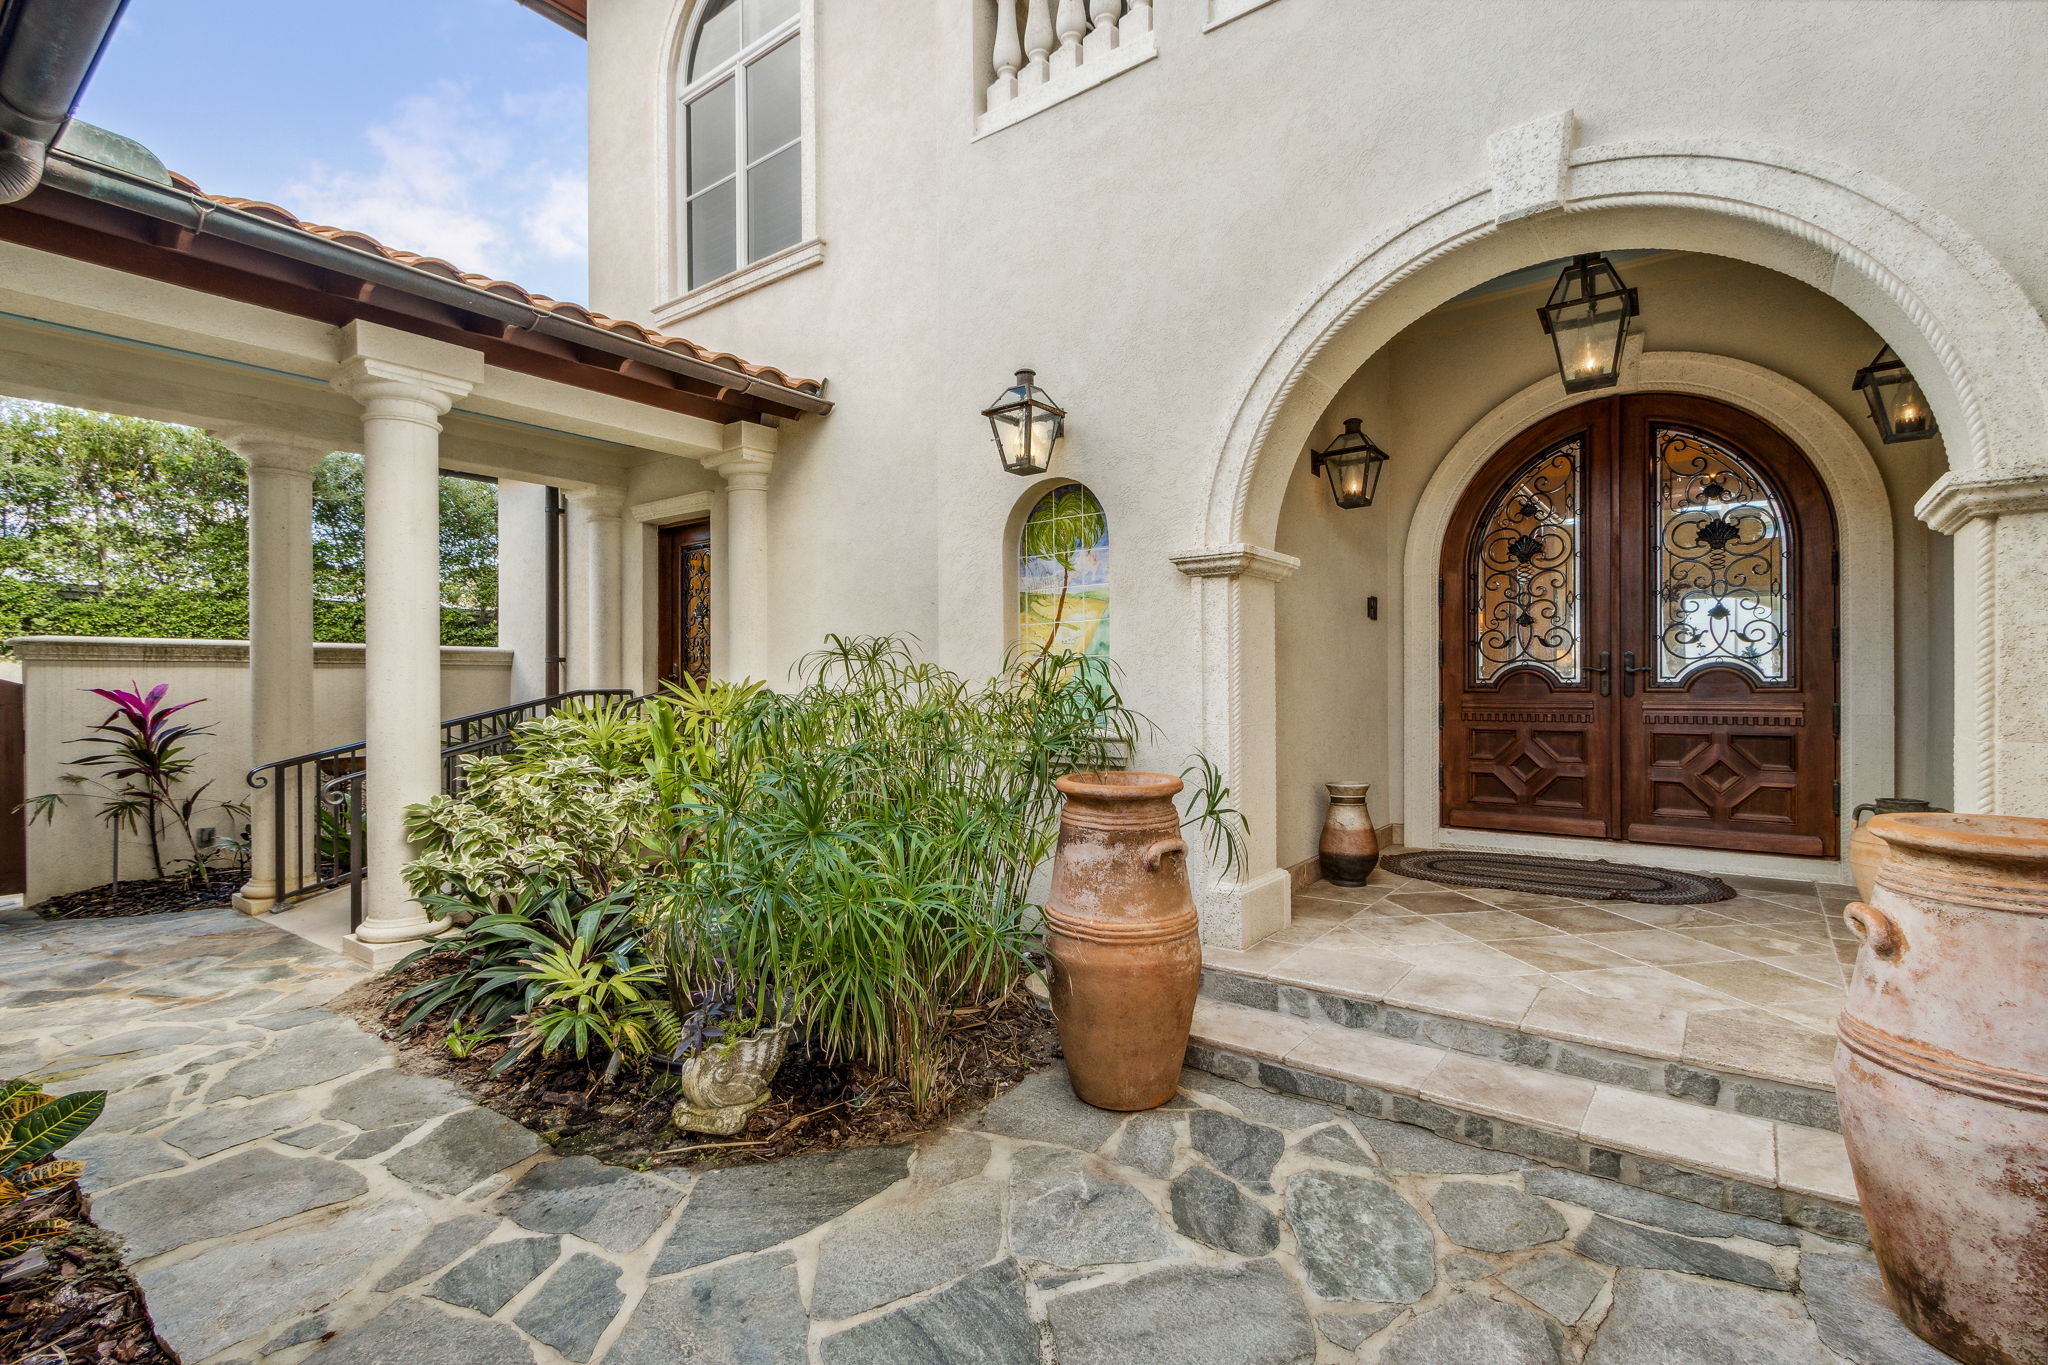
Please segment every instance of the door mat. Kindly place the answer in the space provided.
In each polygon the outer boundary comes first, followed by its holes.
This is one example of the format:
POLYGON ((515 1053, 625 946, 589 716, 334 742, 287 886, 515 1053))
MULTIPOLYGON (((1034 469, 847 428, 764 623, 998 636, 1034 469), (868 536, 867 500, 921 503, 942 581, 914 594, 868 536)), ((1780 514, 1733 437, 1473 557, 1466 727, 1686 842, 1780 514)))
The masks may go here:
POLYGON ((1486 887, 1583 900, 1624 900, 1652 904, 1695 904, 1729 899, 1736 895, 1735 889, 1717 878, 1686 872, 1610 862, 1488 852, 1420 851, 1385 855, 1380 866, 1393 874, 1451 885, 1486 887))

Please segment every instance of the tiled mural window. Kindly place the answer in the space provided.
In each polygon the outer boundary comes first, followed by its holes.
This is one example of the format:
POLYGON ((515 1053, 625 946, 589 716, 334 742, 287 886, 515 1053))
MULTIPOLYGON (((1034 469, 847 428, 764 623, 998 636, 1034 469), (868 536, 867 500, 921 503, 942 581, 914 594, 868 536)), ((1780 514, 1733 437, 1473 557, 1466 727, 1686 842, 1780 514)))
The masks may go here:
POLYGON ((1032 508, 1019 535, 1020 644, 1027 659, 1050 653, 1065 653, 1094 658, 1108 655, 1110 634, 1110 545, 1106 515, 1096 497, 1082 484, 1070 483, 1051 488, 1032 508))

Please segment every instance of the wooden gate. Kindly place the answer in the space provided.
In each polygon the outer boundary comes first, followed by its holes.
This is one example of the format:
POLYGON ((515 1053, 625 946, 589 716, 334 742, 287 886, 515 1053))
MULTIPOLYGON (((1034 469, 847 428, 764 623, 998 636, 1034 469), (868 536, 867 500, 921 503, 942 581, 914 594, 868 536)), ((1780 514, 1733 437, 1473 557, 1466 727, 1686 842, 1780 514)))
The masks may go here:
POLYGON ((25 756, 24 685, 20 682, 0 680, 0 895, 26 894, 26 814, 20 809, 25 799, 25 756))

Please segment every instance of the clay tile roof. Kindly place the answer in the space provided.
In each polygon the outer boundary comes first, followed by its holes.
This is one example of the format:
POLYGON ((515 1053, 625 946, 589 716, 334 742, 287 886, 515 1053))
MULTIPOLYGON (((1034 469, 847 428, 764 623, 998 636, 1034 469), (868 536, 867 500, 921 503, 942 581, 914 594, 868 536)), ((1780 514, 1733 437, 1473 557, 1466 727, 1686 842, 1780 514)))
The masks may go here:
POLYGON ((727 352, 710 350, 686 339, 666 334, 632 321, 607 317, 576 303, 561 301, 531 292, 514 283, 464 271, 444 260, 391 247, 362 232, 304 221, 278 205, 262 201, 206 193, 186 177, 171 172, 175 186, 200 198, 421 270, 570 319, 603 328, 655 346, 672 349, 704 363, 736 369, 749 376, 814 395, 822 391, 821 381, 791 376, 779 368, 751 363, 727 352))

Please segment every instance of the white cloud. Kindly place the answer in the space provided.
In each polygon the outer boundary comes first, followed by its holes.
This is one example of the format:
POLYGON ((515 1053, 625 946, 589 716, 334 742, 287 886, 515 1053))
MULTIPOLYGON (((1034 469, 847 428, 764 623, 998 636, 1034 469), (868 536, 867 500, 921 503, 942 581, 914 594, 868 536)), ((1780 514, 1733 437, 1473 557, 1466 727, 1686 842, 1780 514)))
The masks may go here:
POLYGON ((375 164, 366 168, 315 163, 289 188, 286 206, 305 219, 367 232, 388 246, 445 258, 459 268, 512 280, 555 297, 580 299, 584 294, 587 192, 579 148, 563 131, 579 131, 561 94, 545 91, 528 101, 498 100, 494 109, 475 99, 466 85, 447 83, 400 101, 389 118, 367 129, 366 139, 375 164))

